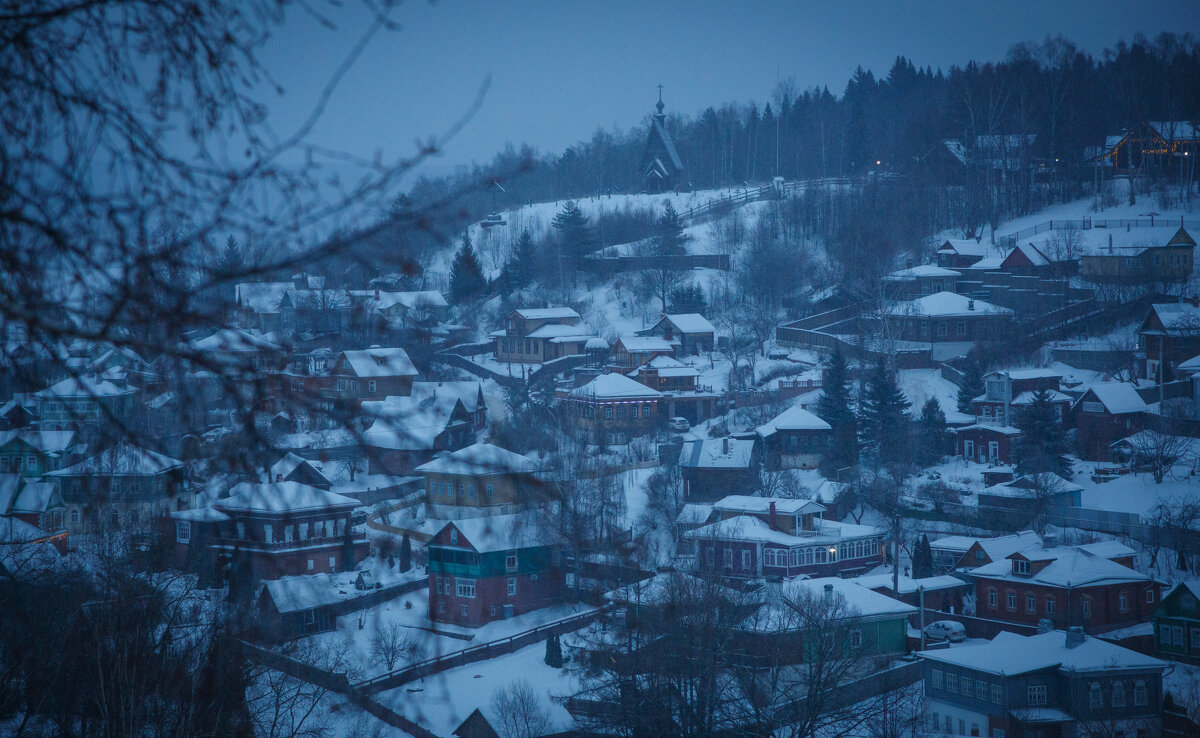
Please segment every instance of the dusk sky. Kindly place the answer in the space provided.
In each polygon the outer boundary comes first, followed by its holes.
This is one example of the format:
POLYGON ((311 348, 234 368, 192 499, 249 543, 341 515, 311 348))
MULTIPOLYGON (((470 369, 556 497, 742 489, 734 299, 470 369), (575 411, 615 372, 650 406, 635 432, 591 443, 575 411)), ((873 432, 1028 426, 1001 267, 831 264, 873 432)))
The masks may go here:
MULTIPOLYGON (((441 156, 422 170, 434 175, 473 161, 484 162, 507 143, 531 142, 544 154, 589 137, 598 127, 629 129, 651 111, 661 82, 668 110, 688 114, 729 101, 768 101, 778 80, 793 77, 801 88, 826 85, 838 95, 858 64, 884 76, 897 55, 904 55, 920 67, 945 68, 972 60, 1001 60, 1012 43, 1062 33, 1093 55, 1140 32, 1152 37, 1163 31, 1200 32, 1200 4, 1194 0, 1087 0, 955 2, 882 2, 664 3, 611 0, 603 2, 489 1, 408 2, 393 13, 404 29, 379 35, 341 84, 312 140, 368 157, 378 150, 390 158, 413 152, 413 141, 444 132, 467 110, 489 75, 492 83, 481 109, 441 156)), ((288 94, 270 103, 275 128, 282 132, 296 126, 339 61, 365 27, 366 14, 349 2, 351 10, 339 11, 337 32, 295 12, 261 56, 288 94)))

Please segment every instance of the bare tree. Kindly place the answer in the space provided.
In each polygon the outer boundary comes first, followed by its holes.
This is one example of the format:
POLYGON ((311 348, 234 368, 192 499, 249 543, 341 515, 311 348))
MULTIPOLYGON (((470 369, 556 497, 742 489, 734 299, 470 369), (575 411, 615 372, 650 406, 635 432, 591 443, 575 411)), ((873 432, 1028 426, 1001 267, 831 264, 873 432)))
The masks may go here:
POLYGON ((403 661, 409 663, 419 661, 424 655, 424 650, 420 642, 413 637, 410 629, 398 623, 393 622, 378 627, 371 641, 371 653, 373 657, 383 662, 389 672, 395 669, 396 664, 403 661))
POLYGON ((1140 432, 1128 439, 1131 448, 1132 462, 1135 467, 1148 468, 1156 483, 1161 484, 1165 478, 1177 464, 1187 461, 1191 455, 1194 439, 1173 434, 1167 431, 1148 429, 1140 432))
POLYGON ((499 724, 494 726, 502 738, 536 738, 547 734, 553 726, 536 692, 526 679, 515 679, 506 686, 495 691, 491 700, 491 708, 499 724))

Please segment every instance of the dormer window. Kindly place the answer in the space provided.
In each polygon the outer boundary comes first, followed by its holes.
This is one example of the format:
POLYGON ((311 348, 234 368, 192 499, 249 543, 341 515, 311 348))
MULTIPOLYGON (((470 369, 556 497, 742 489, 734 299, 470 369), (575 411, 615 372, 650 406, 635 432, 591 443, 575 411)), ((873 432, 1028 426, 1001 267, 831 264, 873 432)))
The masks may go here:
POLYGON ((1019 559, 1013 559, 1013 573, 1019 575, 1029 576, 1031 572, 1029 560, 1019 559))

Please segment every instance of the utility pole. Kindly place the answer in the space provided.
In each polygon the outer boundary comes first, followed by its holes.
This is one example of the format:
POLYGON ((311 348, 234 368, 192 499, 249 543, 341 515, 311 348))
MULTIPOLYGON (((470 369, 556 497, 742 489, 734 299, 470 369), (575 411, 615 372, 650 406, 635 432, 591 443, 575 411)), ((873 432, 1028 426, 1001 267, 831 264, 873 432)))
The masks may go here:
POLYGON ((926 634, 924 630, 925 622, 924 585, 918 586, 920 622, 920 636, 921 650, 924 650, 926 645, 926 634))

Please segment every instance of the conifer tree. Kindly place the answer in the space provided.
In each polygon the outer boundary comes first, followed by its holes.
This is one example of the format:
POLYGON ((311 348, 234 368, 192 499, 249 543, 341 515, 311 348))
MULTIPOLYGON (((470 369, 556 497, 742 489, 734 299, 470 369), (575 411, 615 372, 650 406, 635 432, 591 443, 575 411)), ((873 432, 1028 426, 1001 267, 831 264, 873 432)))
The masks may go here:
POLYGON ((919 445, 922 452, 920 461, 926 465, 936 463, 951 450, 951 442, 945 415, 937 399, 931 396, 923 406, 919 422, 919 445))
POLYGON ((525 286, 534 280, 536 273, 536 253, 533 240, 528 230, 523 230, 512 250, 510 261, 513 267, 512 274, 517 287, 525 286))
POLYGON ((406 531, 401 541, 399 557, 399 572, 408 572, 412 567, 412 548, 410 538, 406 531))
POLYGON ((560 255, 570 258, 577 258, 587 254, 594 250, 594 241, 587 217, 582 212, 575 201, 568 201, 560 212, 555 215, 552 225, 557 232, 560 242, 559 251, 560 255))
POLYGON ((881 354, 868 379, 860 406, 860 421, 864 448, 869 449, 878 463, 885 465, 907 461, 910 455, 910 423, 908 415, 910 404, 898 385, 896 375, 885 357, 881 354))
POLYGON ((658 255, 665 256, 681 255, 685 253, 684 245, 689 237, 684 233, 680 219, 670 200, 667 200, 663 213, 658 220, 656 227, 655 244, 655 250, 658 255))
POLYGON ((552 634, 546 640, 546 651, 544 659, 545 663, 554 668, 561 668, 564 662, 560 639, 557 635, 552 634))
POLYGON ((957 407, 960 412, 970 414, 974 413, 970 401, 984 393, 982 376, 983 371, 973 351, 967 354, 962 370, 964 383, 959 390, 957 398, 957 407))
POLYGON ((244 257, 240 246, 234 236, 230 234, 227 239, 218 264, 218 269, 222 275, 236 275, 244 268, 244 257))
POLYGON ((1039 390, 1034 393, 1032 403, 1016 415, 1017 427, 1021 432, 1014 445, 1013 455, 1018 475, 1053 473, 1069 478, 1072 463, 1067 456, 1068 449, 1064 431, 1060 422, 1056 417, 1055 409, 1048 391, 1039 390))
POLYGON ((486 280, 475 255, 469 233, 464 233, 461 247, 452 264, 450 279, 450 292, 455 301, 460 303, 472 300, 482 295, 486 289, 486 280))
POLYGON ((923 534, 914 544, 912 559, 912 578, 917 579, 921 579, 931 577, 933 567, 931 546, 927 535, 923 534))
POLYGON ((849 371, 845 357, 839 346, 835 344, 835 349, 822 376, 822 395, 817 404, 815 414, 830 424, 832 429, 830 446, 822 460, 822 470, 826 477, 833 478, 839 469, 854 465, 858 456, 857 421, 852 406, 849 371))

